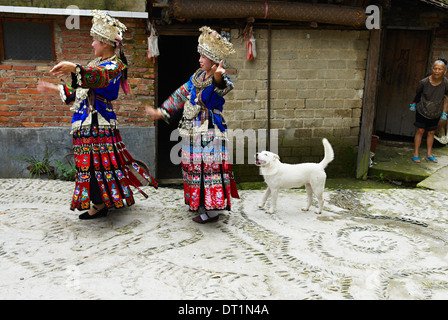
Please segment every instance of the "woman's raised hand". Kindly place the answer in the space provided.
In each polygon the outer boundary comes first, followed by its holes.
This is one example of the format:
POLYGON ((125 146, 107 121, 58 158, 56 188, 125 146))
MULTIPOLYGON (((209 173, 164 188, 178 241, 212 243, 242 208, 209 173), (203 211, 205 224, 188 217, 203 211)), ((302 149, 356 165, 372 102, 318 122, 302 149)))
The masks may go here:
POLYGON ((223 61, 222 59, 217 67, 216 64, 212 66, 211 70, 213 71, 215 81, 219 84, 223 82, 223 76, 226 72, 226 71, 223 66, 223 61))
POLYGON ((162 114, 160 110, 152 107, 147 106, 146 108, 145 106, 146 114, 153 120, 158 120, 162 118, 162 114))
POLYGON ((59 92, 59 89, 57 85, 43 81, 39 81, 37 87, 38 91, 42 93, 55 93, 59 92))
POLYGON ((59 63, 50 70, 50 73, 57 77, 62 77, 68 73, 75 73, 76 71, 76 64, 66 61, 64 61, 59 63))
POLYGON ((223 66, 223 61, 222 59, 217 67, 217 65, 213 65, 212 68, 211 68, 215 75, 217 73, 221 76, 226 73, 226 71, 224 67, 223 66))

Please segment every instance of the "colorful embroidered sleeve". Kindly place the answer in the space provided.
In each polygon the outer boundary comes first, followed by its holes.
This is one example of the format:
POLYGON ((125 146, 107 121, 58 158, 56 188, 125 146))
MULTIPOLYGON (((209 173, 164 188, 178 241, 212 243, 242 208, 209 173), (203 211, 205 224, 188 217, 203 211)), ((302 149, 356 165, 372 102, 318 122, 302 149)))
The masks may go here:
POLYGON ((73 87, 69 85, 62 85, 62 84, 58 86, 61 99, 65 104, 68 104, 74 101, 76 97, 76 94, 75 89, 71 88, 73 87))
POLYGON ((189 83, 185 83, 184 85, 179 88, 164 102, 160 108, 161 113, 162 112, 163 116, 162 118, 165 122, 170 123, 170 121, 177 112, 183 108, 185 101, 187 101, 189 94, 189 83))
POLYGON ((100 88, 104 88, 108 86, 111 80, 117 78, 126 67, 119 59, 117 59, 104 65, 101 65, 97 67, 92 67, 77 65, 76 69, 76 73, 72 74, 72 78, 73 82, 72 84, 73 88, 81 87, 86 88, 91 88, 95 89, 100 88))
POLYGON ((233 83, 227 75, 224 75, 223 79, 224 81, 221 85, 217 85, 213 79, 213 83, 215 88, 214 90, 221 96, 224 96, 231 91, 234 87, 233 83))

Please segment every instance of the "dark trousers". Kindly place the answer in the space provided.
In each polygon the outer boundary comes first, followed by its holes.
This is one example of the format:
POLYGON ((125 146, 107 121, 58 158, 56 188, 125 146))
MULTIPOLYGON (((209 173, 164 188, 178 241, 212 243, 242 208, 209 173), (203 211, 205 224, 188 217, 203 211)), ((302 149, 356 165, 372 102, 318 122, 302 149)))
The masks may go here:
MULTIPOLYGON (((93 165, 93 157, 91 153, 90 158, 91 156, 90 163, 91 163, 90 168, 90 198, 91 202, 95 205, 99 205, 103 203, 104 203, 102 196, 102 195, 98 182, 96 178, 95 169, 93 165)), ((97 113, 92 114, 92 127, 94 126, 98 126, 98 120, 97 113)))

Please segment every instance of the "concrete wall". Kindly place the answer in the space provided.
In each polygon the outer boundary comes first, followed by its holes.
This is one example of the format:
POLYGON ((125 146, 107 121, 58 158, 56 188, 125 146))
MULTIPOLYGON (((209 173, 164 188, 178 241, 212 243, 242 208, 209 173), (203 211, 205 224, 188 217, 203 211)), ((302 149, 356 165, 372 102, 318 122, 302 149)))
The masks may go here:
MULTIPOLYGON (((25 162, 18 160, 18 158, 30 156, 43 157, 47 147, 50 152, 54 152, 51 160, 58 160, 65 162, 67 158, 73 163, 72 139, 69 128, 53 127, 48 127, 44 128, 0 128, 0 178, 7 178, 28 177, 29 173, 25 162)), ((155 174, 155 128, 121 127, 120 132, 127 149, 136 160, 142 161, 148 165, 152 174, 155 174)))

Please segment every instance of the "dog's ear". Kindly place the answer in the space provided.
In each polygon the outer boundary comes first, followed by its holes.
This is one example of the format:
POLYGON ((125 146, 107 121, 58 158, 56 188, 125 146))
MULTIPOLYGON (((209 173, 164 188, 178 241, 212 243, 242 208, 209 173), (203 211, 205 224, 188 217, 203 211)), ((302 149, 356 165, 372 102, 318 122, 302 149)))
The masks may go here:
POLYGON ((280 160, 280 159, 279 155, 275 154, 274 155, 274 159, 280 160))

